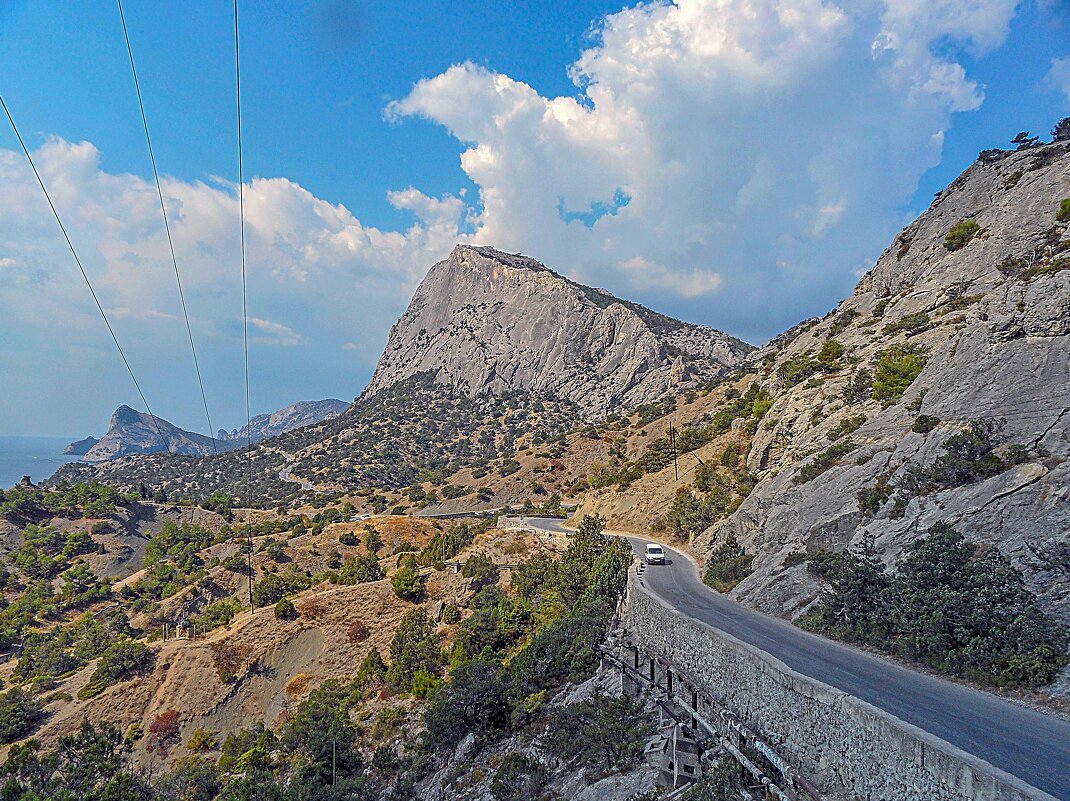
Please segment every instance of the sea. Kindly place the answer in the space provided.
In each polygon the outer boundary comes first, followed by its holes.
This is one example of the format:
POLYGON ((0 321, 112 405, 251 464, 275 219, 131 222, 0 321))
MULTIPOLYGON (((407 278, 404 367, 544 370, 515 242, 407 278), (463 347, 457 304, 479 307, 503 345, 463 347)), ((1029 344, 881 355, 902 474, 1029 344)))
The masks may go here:
POLYGON ((74 438, 6 436, 0 436, 0 488, 10 488, 17 484, 25 475, 29 475, 35 483, 47 479, 64 464, 75 461, 80 457, 63 455, 63 450, 74 438))

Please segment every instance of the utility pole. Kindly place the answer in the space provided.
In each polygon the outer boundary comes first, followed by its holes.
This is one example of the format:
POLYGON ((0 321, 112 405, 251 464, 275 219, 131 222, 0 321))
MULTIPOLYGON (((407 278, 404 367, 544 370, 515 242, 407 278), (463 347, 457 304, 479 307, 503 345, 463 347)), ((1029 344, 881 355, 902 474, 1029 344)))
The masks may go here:
POLYGON ((675 480, 679 480, 678 460, 677 455, 676 433, 672 422, 670 420, 669 427, 669 434, 671 443, 674 467, 675 480))
POLYGON ((254 611, 253 589, 254 577, 253 562, 252 558, 253 550, 253 541, 251 524, 247 524, 247 531, 248 535, 247 540, 247 555, 248 577, 250 611, 254 611))

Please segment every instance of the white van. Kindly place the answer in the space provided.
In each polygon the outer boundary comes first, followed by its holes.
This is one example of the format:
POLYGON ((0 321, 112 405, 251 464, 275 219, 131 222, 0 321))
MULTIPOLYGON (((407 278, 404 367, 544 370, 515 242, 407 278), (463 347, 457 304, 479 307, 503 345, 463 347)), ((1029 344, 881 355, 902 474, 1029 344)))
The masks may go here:
POLYGON ((664 550, 661 545, 653 543, 646 544, 645 557, 646 563, 649 565, 665 563, 666 555, 664 550))

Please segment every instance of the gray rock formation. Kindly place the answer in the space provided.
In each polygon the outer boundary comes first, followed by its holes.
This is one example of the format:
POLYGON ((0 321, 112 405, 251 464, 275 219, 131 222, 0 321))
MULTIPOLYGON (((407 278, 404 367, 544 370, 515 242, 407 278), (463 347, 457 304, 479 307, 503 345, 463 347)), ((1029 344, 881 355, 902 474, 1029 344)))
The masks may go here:
MULTIPOLYGON (((159 434, 149 415, 137 412, 124 404, 113 414, 107 435, 99 441, 90 437, 68 446, 64 453, 83 456, 82 461, 94 463, 110 461, 131 455, 161 453, 165 450, 160 434, 172 454, 202 456, 236 449, 246 445, 247 426, 230 431, 220 430, 214 442, 210 437, 181 429, 158 416, 159 434), (71 450, 84 446, 84 450, 71 450)), ((350 405, 341 400, 327 399, 316 401, 300 401, 271 414, 256 415, 251 421, 251 441, 255 443, 302 427, 323 422, 344 412, 350 405)))
POLYGON ((817 588, 804 565, 783 566, 788 553, 871 544, 888 563, 937 521, 950 524, 971 540, 996 547, 1020 569, 1045 608, 1070 622, 1070 231, 1056 219, 1062 199, 1070 198, 1070 142, 1017 151, 990 163, 977 162, 938 197, 928 211, 902 232, 839 309, 752 357, 762 384, 775 391, 775 401, 754 439, 748 465, 762 480, 739 509, 705 533, 699 544, 710 548, 733 530, 755 558, 755 572, 732 592, 743 601, 777 614, 795 614, 814 598, 817 588), (930 466, 941 455, 943 442, 977 418, 1004 419, 1003 448, 1018 444, 1029 450, 1024 462, 986 480, 883 502, 874 515, 860 510, 858 492, 884 482, 895 484, 910 468, 930 466), (874 372, 880 354, 896 344, 923 349, 927 364, 900 399, 885 407, 866 393, 845 398, 845 386, 874 372), (785 379, 785 367, 811 360, 831 337, 844 346, 843 356, 791 387, 785 379), (814 479, 802 482, 799 470, 827 448, 848 420, 859 428, 834 440, 856 446, 814 479), (945 237, 955 224, 972 218, 981 229, 959 250, 945 248, 945 237), (939 419, 931 431, 916 434, 911 428, 920 414, 939 419))
POLYGON ((63 453, 67 455, 84 456, 100 441, 92 436, 88 436, 83 439, 70 443, 64 448, 63 453))
POLYGON ((107 434, 84 454, 83 461, 90 462, 108 461, 131 455, 161 452, 166 449, 175 455, 205 455, 213 452, 213 443, 210 437, 183 430, 163 419, 145 414, 124 405, 118 408, 112 416, 107 434))
POLYGON ((401 319, 394 325, 366 395, 371 395, 421 372, 433 373, 437 381, 471 395, 515 390, 532 391, 578 403, 592 420, 660 397, 666 393, 709 380, 725 368, 736 364, 752 349, 747 344, 712 329, 677 321, 599 290, 577 284, 528 257, 503 253, 488 247, 457 246, 447 259, 432 266, 401 319))
POLYGON ((253 443, 308 425, 316 424, 340 414, 349 408, 350 404, 336 399, 326 399, 315 401, 301 401, 270 414, 255 415, 251 420, 251 425, 228 432, 220 428, 216 438, 227 443, 240 445, 245 444, 247 437, 253 443))

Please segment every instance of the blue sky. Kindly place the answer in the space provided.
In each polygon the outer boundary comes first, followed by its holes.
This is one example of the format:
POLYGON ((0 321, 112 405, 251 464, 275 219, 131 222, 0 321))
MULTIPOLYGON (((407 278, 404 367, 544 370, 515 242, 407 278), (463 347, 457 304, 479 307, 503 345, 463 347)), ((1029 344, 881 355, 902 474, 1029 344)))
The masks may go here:
MULTIPOLYGON (((839 4, 817 0, 761 0, 746 14, 741 0, 638 7, 596 2, 548 3, 381 4, 331 1, 241 6, 246 175, 251 184, 250 306, 253 317, 253 412, 268 411, 306 397, 354 397, 366 383, 389 329, 427 267, 462 239, 528 252, 559 270, 656 308, 757 342, 837 304, 897 231, 984 148, 1004 144, 1021 128, 1043 133, 1070 108, 1070 32, 1063 4, 1036 0, 895 0, 839 4)), ((116 7, 113 2, 10 2, 0 5, 0 89, 40 163, 156 413, 190 429, 205 430, 154 198, 145 181, 151 178, 116 7)), ((243 417, 236 234, 232 32, 229 2, 172 4, 129 0, 124 4, 176 238, 215 424, 231 428, 243 417)), ((10 380, 0 400, 0 434, 100 435, 113 408, 137 399, 79 277, 5 129, 0 132, 0 370, 10 380)))

